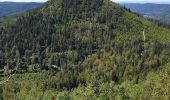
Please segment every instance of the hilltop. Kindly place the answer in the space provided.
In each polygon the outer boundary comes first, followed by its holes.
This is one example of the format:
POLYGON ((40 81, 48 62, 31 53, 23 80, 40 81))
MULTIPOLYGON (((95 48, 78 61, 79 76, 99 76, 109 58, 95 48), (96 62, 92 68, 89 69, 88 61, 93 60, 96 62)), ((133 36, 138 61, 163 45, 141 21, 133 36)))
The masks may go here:
POLYGON ((157 100, 169 98, 169 76, 170 71, 169 67, 170 57, 170 30, 158 25, 119 6, 119 5, 108 0, 50 0, 41 7, 24 13, 15 17, 11 17, 11 19, 5 20, 0 24, 0 61, 0 75, 1 73, 0 79, 5 83, 1 84, 0 91, 2 99, 26 99, 30 100, 37 99, 44 100, 53 99, 55 100, 62 99, 103 99, 101 100, 110 99, 157 99, 157 100), (8 79, 10 80, 7 82, 2 80, 8 79))

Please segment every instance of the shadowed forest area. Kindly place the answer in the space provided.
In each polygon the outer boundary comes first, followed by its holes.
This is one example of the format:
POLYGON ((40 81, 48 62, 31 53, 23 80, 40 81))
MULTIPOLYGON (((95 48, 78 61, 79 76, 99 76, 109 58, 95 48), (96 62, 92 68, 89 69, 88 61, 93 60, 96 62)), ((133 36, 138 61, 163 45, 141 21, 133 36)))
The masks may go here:
POLYGON ((33 10, 28 11, 16 16, 12 16, 7 19, 3 20, 0 24, 0 84, 0 100, 88 100, 135 100, 139 99, 144 100, 170 100, 170 29, 164 27, 154 22, 137 15, 109 0, 51 0, 42 6, 33 10))

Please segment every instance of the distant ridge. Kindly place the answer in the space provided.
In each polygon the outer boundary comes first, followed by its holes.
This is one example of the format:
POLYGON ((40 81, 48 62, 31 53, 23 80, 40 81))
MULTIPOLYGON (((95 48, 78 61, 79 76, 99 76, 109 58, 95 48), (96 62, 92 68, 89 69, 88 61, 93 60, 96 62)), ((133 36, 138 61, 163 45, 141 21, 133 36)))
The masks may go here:
POLYGON ((138 3, 122 3, 121 5, 126 7, 127 8, 131 9, 131 11, 136 12, 144 16, 149 16, 149 18, 153 18, 159 20, 160 20, 169 24, 170 24, 170 4, 161 4, 145 3, 144 4, 138 3))
POLYGON ((170 4, 170 2, 168 1, 155 2, 142 1, 141 2, 137 1, 138 2, 116 2, 120 4, 125 4, 129 3, 134 4, 170 4))
POLYGON ((25 11, 31 9, 41 6, 43 3, 37 2, 18 2, 4 1, 5 2, 0 2, 0 17, 1 17, 9 15, 14 14, 25 11))
POLYGON ((45 3, 46 2, 36 2, 32 1, 32 2, 31 1, 27 2, 22 2, 10 1, 0 1, 0 3, 45 3))

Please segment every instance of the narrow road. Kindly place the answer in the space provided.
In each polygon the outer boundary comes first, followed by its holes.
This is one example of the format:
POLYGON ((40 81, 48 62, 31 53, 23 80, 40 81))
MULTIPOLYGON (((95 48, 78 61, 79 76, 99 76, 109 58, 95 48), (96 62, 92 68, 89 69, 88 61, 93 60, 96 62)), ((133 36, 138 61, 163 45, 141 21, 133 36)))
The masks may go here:
POLYGON ((0 81, 0 85, 7 83, 12 77, 13 76, 16 74, 16 70, 13 74, 9 75, 9 76, 6 80, 2 81, 0 81))
POLYGON ((142 33, 143 35, 143 40, 145 43, 146 38, 145 34, 145 30, 144 29, 142 33))

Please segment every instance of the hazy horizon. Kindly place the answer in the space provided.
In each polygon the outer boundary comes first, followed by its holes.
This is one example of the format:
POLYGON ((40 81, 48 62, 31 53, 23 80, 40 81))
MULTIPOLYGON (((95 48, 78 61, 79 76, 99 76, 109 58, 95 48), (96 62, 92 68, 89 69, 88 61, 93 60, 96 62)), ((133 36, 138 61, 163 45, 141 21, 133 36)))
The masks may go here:
POLYGON ((0 2, 46 2, 48 0, 0 0, 0 2))
MULTIPOLYGON (((164 1, 160 0, 146 0, 148 1, 144 0, 137 0, 139 1, 133 0, 112 0, 113 2, 122 3, 154 3, 158 4, 156 3, 163 4, 170 4, 170 1, 168 0, 162 0, 164 1)), ((0 0, 0 2, 45 2, 49 0, 47 0, 0 0)))

